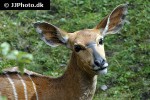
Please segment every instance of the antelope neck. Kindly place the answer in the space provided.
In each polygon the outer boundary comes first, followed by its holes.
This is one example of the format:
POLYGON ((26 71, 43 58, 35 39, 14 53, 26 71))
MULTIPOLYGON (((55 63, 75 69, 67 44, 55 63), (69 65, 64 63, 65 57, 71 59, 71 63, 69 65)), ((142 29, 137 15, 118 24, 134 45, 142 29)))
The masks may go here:
MULTIPOLYGON (((65 73, 62 77, 67 80, 67 81, 69 85, 74 87, 74 88, 79 94, 80 99, 85 100, 91 100, 91 99, 93 96, 95 92, 97 81, 97 75, 92 75, 86 72, 86 71, 80 68, 82 67, 77 64, 77 57, 75 53, 72 53, 70 61, 68 65, 68 68, 65 73)), ((87 67, 83 65, 82 68, 85 67, 87 67)))

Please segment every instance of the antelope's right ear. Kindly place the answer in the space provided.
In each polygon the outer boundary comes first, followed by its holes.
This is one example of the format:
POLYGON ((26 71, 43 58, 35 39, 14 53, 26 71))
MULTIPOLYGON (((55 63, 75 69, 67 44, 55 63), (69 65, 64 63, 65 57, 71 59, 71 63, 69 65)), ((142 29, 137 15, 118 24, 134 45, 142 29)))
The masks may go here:
POLYGON ((67 43, 68 39, 68 33, 64 31, 63 31, 57 27, 51 24, 44 22, 37 22, 33 24, 35 25, 34 26, 36 29, 37 33, 39 33, 41 37, 41 38, 44 42, 50 46, 55 47, 59 45, 63 44, 63 45, 67 43))
POLYGON ((114 34, 118 32, 122 27, 124 24, 124 22, 127 20, 125 18, 127 14, 127 6, 129 5, 125 4, 123 4, 118 6, 113 10, 113 11, 100 22, 96 27, 96 29, 100 29, 102 35, 104 36, 108 34, 114 34))

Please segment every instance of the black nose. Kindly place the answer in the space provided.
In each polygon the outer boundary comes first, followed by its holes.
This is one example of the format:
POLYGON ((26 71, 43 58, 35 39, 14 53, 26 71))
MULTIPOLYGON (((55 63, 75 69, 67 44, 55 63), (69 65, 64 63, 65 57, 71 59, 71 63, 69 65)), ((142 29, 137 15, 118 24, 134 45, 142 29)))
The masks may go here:
POLYGON ((95 60, 94 63, 95 65, 101 67, 105 64, 105 60, 95 60))

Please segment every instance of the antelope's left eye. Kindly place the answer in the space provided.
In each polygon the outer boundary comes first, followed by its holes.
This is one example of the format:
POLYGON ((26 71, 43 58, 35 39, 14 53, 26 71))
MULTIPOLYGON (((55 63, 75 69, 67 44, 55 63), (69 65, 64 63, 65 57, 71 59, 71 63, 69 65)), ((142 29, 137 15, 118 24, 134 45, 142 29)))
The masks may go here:
POLYGON ((83 49, 82 48, 80 45, 75 45, 74 48, 76 52, 78 52, 83 49))
POLYGON ((99 44, 102 45, 103 43, 103 38, 99 39, 99 44))
POLYGON ((77 53, 78 52, 81 50, 85 50, 86 48, 84 46, 77 44, 75 46, 74 44, 74 49, 77 53))

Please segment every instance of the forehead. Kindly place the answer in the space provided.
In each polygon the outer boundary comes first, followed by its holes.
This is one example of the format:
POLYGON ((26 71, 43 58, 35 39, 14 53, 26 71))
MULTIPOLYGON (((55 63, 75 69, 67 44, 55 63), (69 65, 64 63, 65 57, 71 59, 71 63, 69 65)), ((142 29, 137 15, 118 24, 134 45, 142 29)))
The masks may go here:
POLYGON ((76 34, 75 42, 78 43, 78 42, 81 43, 86 44, 90 42, 94 42, 98 39, 97 38, 101 37, 100 31, 96 29, 83 29, 85 30, 77 31, 76 34))

